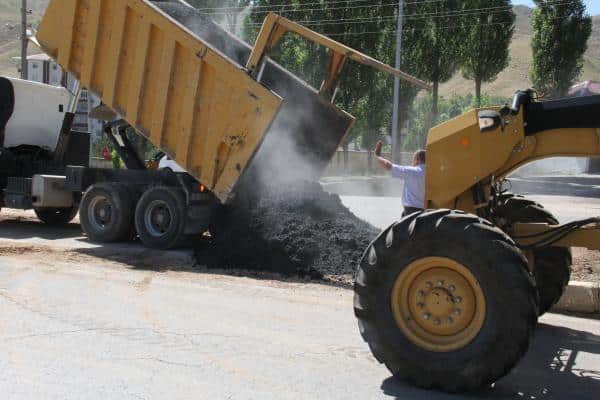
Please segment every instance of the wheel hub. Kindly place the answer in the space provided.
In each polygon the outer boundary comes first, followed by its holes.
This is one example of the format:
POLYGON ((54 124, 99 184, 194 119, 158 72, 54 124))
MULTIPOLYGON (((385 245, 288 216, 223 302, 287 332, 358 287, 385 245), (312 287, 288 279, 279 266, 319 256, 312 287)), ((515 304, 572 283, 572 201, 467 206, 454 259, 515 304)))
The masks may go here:
POLYGON ((396 280, 392 289, 391 304, 397 325, 409 339, 419 346, 432 351, 451 351, 464 347, 476 337, 483 324, 485 316, 485 297, 476 279, 467 267, 450 259, 437 257, 430 257, 417 260, 406 267, 396 280))
POLYGON ((104 230, 111 221, 112 213, 112 205, 108 198, 101 196, 97 196, 90 202, 88 210, 88 214, 91 218, 90 217, 90 222, 96 230, 104 230))
POLYGON ((168 206, 163 200, 155 200, 148 205, 144 217, 145 224, 148 232, 152 235, 158 237, 165 235, 170 229, 172 222, 171 214, 168 206))
POLYGON ((472 320, 476 310, 470 305, 474 304, 474 295, 468 283, 458 272, 445 268, 431 268, 418 276, 413 282, 409 290, 409 306, 417 323, 425 330, 434 334, 453 335, 463 330, 472 320))

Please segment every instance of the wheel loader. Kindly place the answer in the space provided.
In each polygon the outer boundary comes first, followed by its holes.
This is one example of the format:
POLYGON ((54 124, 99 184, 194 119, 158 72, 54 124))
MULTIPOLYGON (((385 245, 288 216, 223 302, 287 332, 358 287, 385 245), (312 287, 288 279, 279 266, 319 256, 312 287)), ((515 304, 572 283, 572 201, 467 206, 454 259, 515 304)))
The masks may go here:
POLYGON ((538 316, 548 311, 560 298, 569 280, 571 261, 570 246, 600 250, 600 217, 560 225, 555 217, 540 204, 506 190, 505 177, 516 168, 534 160, 555 156, 600 157, 600 95, 539 102, 533 90, 517 92, 511 106, 474 110, 431 129, 427 143, 425 210, 408 216, 384 230, 366 250, 356 273, 354 291, 354 309, 362 336, 377 359, 397 377, 424 388, 433 388, 451 392, 472 390, 491 384, 509 372, 526 352, 535 331, 538 316))

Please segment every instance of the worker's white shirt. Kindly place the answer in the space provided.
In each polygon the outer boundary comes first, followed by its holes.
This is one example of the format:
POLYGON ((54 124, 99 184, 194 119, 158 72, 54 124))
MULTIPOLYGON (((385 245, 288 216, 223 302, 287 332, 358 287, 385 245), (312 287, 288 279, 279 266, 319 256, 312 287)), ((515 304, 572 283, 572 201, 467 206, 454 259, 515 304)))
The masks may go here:
POLYGON ((424 208, 425 176, 425 165, 421 164, 416 166, 402 166, 394 164, 392 166, 392 176, 396 178, 404 179, 403 200, 403 206, 405 207, 424 208))

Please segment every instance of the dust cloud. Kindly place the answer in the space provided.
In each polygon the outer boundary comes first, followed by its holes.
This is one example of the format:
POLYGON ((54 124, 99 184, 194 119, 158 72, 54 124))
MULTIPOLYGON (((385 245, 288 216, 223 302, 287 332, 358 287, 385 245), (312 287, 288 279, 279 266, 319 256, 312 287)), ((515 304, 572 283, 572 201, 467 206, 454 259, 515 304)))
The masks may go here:
MULTIPOLYGON (((342 203, 338 196, 324 191, 318 180, 354 121, 352 117, 321 98, 315 90, 272 60, 267 60, 260 82, 283 98, 282 106, 248 168, 234 189, 235 198, 215 216, 210 243, 199 243, 197 253, 197 264, 222 268, 255 269, 304 275, 348 283, 363 252, 378 230, 355 216, 342 203)), ((235 63, 244 66, 251 50, 250 46, 196 10, 173 2, 157 2, 159 7, 235 63)))

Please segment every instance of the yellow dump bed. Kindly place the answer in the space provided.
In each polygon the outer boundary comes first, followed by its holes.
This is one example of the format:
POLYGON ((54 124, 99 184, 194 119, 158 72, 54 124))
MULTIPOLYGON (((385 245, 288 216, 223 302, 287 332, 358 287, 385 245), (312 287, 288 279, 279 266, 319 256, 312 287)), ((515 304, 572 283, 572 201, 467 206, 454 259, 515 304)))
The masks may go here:
POLYGON ((142 0, 52 0, 39 27, 37 39, 42 49, 81 81, 82 85, 98 95, 104 103, 116 111, 141 133, 215 193, 223 202, 227 199, 234 185, 278 112, 282 99, 253 79, 241 69, 150 3, 142 0))
POLYGON ((314 179, 319 177, 354 122, 354 118, 333 104, 342 69, 348 61, 363 63, 427 89, 426 84, 346 46, 275 14, 268 14, 253 48, 221 28, 198 10, 174 1, 122 0, 51 0, 39 27, 37 40, 41 48, 130 124, 212 191, 223 202, 229 200, 236 187, 256 187, 256 181, 273 186, 283 177, 314 179), (329 64, 320 91, 313 88, 268 58, 269 53, 286 32, 294 33, 329 49, 329 64))

